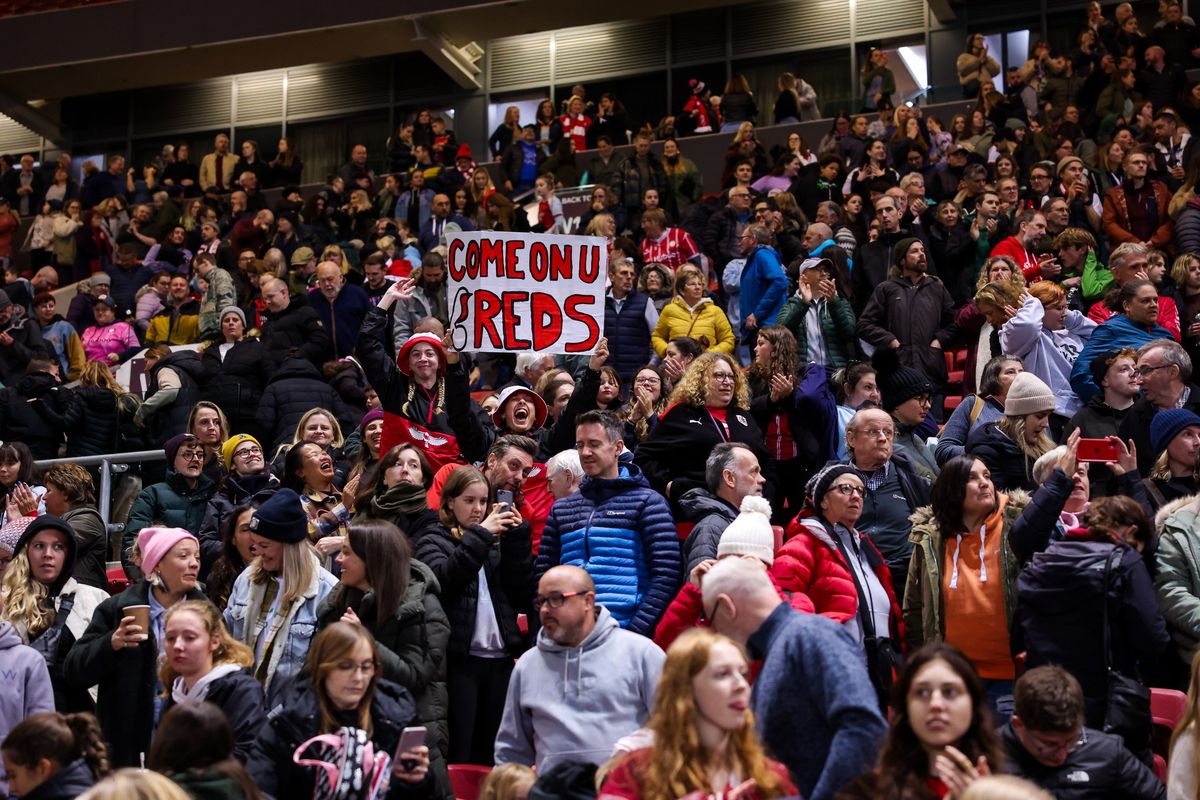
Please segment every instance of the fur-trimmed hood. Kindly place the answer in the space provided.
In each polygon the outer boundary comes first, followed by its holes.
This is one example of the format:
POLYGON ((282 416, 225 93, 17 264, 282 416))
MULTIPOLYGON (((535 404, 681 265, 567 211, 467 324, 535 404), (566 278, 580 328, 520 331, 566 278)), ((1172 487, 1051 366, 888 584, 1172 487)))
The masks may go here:
MULTIPOLYGON (((1155 513, 1153 521, 1156 533, 1161 536, 1169 519, 1178 512, 1187 508, 1191 505, 1196 504, 1196 508, 1188 510, 1193 517, 1200 516, 1200 495, 1188 495, 1171 501, 1164 505, 1155 513)), ((1186 527, 1191 530, 1193 524, 1189 523, 1186 527)))

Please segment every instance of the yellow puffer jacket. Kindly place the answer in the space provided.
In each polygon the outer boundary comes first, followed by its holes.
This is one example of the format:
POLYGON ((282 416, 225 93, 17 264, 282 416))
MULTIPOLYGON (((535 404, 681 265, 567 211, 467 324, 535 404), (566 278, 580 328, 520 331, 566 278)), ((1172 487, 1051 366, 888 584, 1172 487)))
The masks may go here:
POLYGON ((668 342, 672 339, 685 336, 698 339, 702 336, 708 340, 709 350, 733 354, 736 342, 733 330, 724 312, 708 298, 704 298, 696 308, 689 308, 680 297, 675 297, 661 312, 658 323, 651 337, 653 347, 660 357, 664 356, 668 342))

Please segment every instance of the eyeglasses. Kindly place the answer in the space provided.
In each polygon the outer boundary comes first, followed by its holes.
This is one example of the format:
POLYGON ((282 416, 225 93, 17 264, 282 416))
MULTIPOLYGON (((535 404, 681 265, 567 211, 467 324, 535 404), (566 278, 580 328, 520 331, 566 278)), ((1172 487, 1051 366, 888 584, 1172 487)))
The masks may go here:
POLYGON ((736 377, 731 373, 717 373, 713 372, 710 376, 713 381, 717 383, 735 383, 736 377))
POLYGON ((1144 377, 1156 370, 1171 366, 1171 364, 1161 364, 1153 366, 1149 365, 1144 365, 1136 367, 1135 370, 1138 374, 1144 377))
POLYGON ((635 384, 642 385, 661 385, 661 380, 655 376, 650 378, 639 378, 635 380, 635 384))
POLYGON ((179 454, 185 461, 190 461, 197 460, 202 461, 204 457, 204 452, 201 448, 197 450, 180 451, 179 454))
POLYGON ((544 605, 552 609, 557 609, 562 607, 567 599, 588 594, 588 592, 581 591, 563 592, 565 593, 554 592, 546 596, 538 595, 533 600, 533 605, 535 609, 540 610, 544 605))
POLYGON ((858 485, 843 483, 831 486, 830 489, 836 491, 844 496, 856 495, 861 498, 865 497, 865 487, 858 485))
POLYGON ((867 428, 859 431, 862 435, 871 438, 879 438, 892 439, 894 436, 894 430, 890 429, 872 428, 867 428))
POLYGON ((263 452, 260 447, 253 446, 240 448, 234 455, 235 458, 243 458, 251 456, 262 456, 263 452))
POLYGON ((1061 753, 1070 754, 1079 747, 1087 743, 1086 729, 1081 729, 1075 741, 1065 745, 1046 743, 1042 741, 1030 731, 1026 730, 1026 736, 1029 742, 1037 752, 1038 757, 1048 758, 1061 753))

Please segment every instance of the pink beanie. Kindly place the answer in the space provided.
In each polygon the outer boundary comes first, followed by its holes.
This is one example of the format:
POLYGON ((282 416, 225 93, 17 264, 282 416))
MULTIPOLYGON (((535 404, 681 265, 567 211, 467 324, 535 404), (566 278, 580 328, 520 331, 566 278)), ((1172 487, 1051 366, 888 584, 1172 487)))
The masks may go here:
POLYGON ((176 544, 185 539, 191 539, 199 545, 198 539, 189 531, 179 528, 155 527, 149 527, 143 529, 138 535, 137 542, 141 557, 141 569, 144 575, 148 576, 153 573, 163 558, 176 544))

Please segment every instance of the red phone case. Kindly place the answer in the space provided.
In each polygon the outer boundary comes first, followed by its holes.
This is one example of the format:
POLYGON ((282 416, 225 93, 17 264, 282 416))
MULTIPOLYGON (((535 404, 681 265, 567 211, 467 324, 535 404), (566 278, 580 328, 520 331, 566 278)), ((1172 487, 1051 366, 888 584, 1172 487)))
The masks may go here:
POLYGON ((1113 463, 1117 461, 1119 456, 1119 449, 1115 443, 1105 439, 1080 439, 1078 444, 1076 460, 1080 462, 1099 463, 1113 463))

